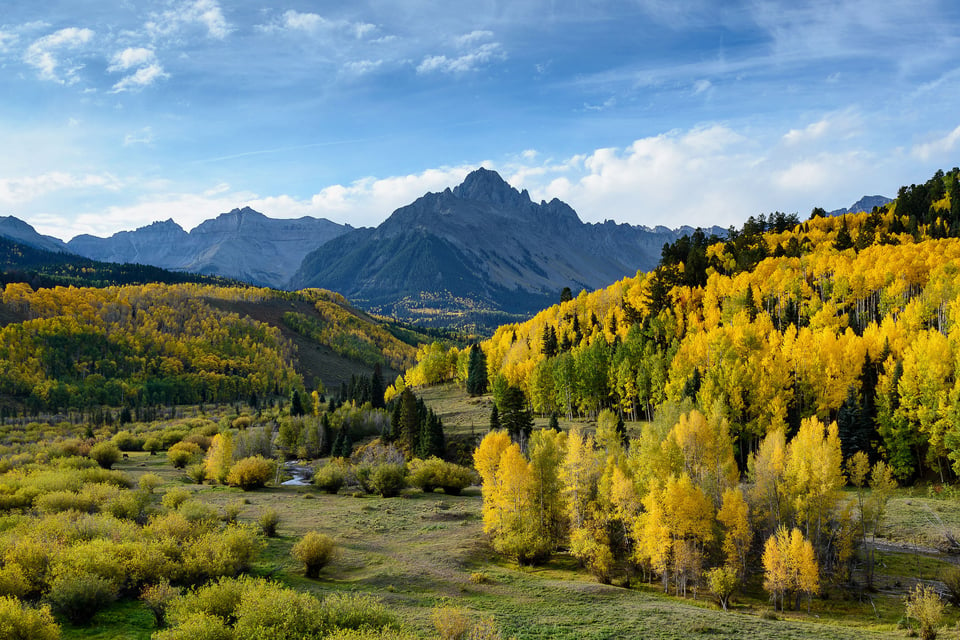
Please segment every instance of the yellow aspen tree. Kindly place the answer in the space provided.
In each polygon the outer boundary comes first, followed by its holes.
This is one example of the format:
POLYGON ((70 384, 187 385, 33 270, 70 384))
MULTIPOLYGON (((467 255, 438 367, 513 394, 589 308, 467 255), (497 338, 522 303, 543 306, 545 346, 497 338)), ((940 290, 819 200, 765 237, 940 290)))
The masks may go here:
POLYGON ((556 432, 550 429, 542 429, 533 433, 529 445, 530 467, 532 473, 534 506, 540 531, 555 547, 562 541, 566 528, 566 514, 563 509, 562 496, 562 484, 560 478, 560 466, 565 456, 567 439, 567 432, 556 432))
POLYGON ((791 579, 789 563, 789 541, 790 535, 786 528, 781 525, 777 528, 776 532, 767 539, 762 556, 762 561, 764 572, 763 587, 770 594, 775 611, 779 600, 781 610, 784 610, 784 598, 791 585, 791 579))
POLYGON ((566 453, 560 471, 560 478, 563 485, 563 494, 566 502, 571 528, 579 528, 583 527, 589 515, 591 505, 595 499, 598 478, 600 471, 600 461, 597 450, 595 452, 593 437, 585 436, 579 428, 574 428, 568 435, 566 453))
POLYGON ((512 444, 503 451, 497 470, 495 483, 496 491, 492 497, 501 516, 501 526, 494 532, 493 546, 498 552, 513 558, 520 564, 538 561, 548 556, 552 549, 551 541, 542 535, 536 516, 534 493, 534 481, 530 466, 517 444, 512 444))
POLYGON ((743 579, 745 575, 747 556, 750 550, 753 533, 749 518, 749 508, 740 487, 726 489, 723 495, 721 508, 717 511, 717 520, 722 525, 724 535, 722 547, 725 558, 726 565, 736 571, 738 578, 743 579))
POLYGON ((203 463, 204 467, 204 475, 207 479, 215 481, 222 484, 225 483, 226 479, 233 462, 233 443, 231 435, 227 433, 219 433, 214 436, 207 452, 203 463))
POLYGON ((766 531, 774 530, 783 523, 785 512, 789 507, 784 498, 784 476, 786 461, 786 439, 783 427, 769 433, 762 441, 756 453, 749 459, 748 467, 751 484, 750 494, 751 504, 757 505, 755 512, 760 520, 766 520, 766 531))
POLYGON ((826 518, 837 504, 839 493, 845 481, 842 469, 842 456, 836 421, 825 427, 815 416, 803 420, 796 435, 788 444, 785 471, 785 475, 796 511, 798 523, 802 524, 806 535, 819 545, 826 518))
POLYGON ((807 607, 809 612, 812 596, 819 592, 819 569, 811 542, 805 538, 798 528, 794 528, 790 533, 789 561, 791 577, 793 582, 792 586, 796 592, 796 603, 795 608, 799 608, 800 598, 804 593, 807 597, 807 607))
POLYGON ((502 454, 511 444, 510 435, 503 431, 494 431, 487 434, 480 443, 474 453, 474 466, 481 478, 481 487, 483 502, 482 511, 485 533, 491 534, 503 528, 503 514, 496 497, 499 492, 497 484, 497 470, 500 464, 502 454))

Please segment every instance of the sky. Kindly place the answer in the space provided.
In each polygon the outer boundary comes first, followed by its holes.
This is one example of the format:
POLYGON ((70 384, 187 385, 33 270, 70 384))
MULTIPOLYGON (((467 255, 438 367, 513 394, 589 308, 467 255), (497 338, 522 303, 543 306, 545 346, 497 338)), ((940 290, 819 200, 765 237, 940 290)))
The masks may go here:
POLYGON ((954 0, 621 0, 354 0, 350 2, 207 0, 2 0, 0 12, 0 215, 13 215, 62 240, 81 233, 105 235, 171 218, 186 228, 242 205, 279 219, 311 215, 357 226, 373 226, 424 193, 454 186, 479 165, 496 170, 515 187, 528 189, 534 200, 558 198, 573 206, 584 221, 676 226, 740 225, 748 216, 779 211, 807 215, 813 207, 844 208, 864 195, 895 196, 899 185, 924 182, 937 170, 960 166, 960 4, 954 0))

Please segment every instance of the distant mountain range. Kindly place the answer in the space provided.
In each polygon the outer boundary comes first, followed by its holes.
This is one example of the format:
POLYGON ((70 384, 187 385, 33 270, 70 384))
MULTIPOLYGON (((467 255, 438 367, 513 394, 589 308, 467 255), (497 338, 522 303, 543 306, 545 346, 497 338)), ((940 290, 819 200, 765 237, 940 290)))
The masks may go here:
MULTIPOLYGON (((434 307, 469 313, 485 310, 526 315, 555 302, 564 286, 575 292, 599 287, 657 265, 663 244, 695 230, 688 227, 672 230, 664 227, 650 228, 612 223, 584 224, 570 206, 558 200, 534 203, 527 192, 510 187, 495 171, 479 169, 469 174, 460 186, 437 193, 430 193, 399 209, 375 229, 355 229, 309 254, 291 280, 292 288, 323 286, 340 292, 359 305, 399 317, 416 318, 434 307)), ((718 226, 706 232, 725 234, 718 226)))
POLYGON ((308 252, 353 229, 348 225, 341 225, 328 220, 309 217, 297 219, 272 219, 246 206, 204 222, 188 233, 172 220, 154 223, 136 230, 119 232, 108 238, 80 235, 67 242, 68 251, 99 261, 149 264, 168 269, 233 278, 264 286, 283 289, 308 252))
MULTIPOLYGON (((73 253, 96 261, 152 265, 165 269, 225 277, 277 288, 320 287, 340 292, 363 308, 421 323, 443 316, 445 324, 486 315, 483 325, 529 315, 556 301, 564 286, 574 291, 595 289, 657 265, 663 245, 695 230, 691 227, 657 228, 611 223, 583 223, 572 208, 560 200, 533 202, 528 193, 511 187, 497 172, 481 168, 469 174, 461 185, 436 193, 428 193, 396 211, 376 228, 354 228, 318 218, 272 219, 248 207, 220 215, 187 232, 171 219, 103 238, 83 234, 67 242, 37 233, 30 225, 14 217, 0 217, 0 236, 47 251, 73 253)), ((891 201, 881 196, 870 196, 835 214, 865 210, 891 201)), ((725 237, 727 230, 714 226, 704 232, 725 237)))
POLYGON ((874 207, 880 207, 893 201, 885 196, 875 195, 873 196, 865 196, 849 207, 831 211, 826 215, 833 216, 863 212, 871 212, 874 207))

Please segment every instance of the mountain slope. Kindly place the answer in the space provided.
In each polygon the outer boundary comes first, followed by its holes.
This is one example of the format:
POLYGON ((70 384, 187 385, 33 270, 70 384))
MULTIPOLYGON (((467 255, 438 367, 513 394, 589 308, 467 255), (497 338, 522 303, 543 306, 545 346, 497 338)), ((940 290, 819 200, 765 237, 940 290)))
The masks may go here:
POLYGON ((477 169, 455 188, 428 194, 394 212, 379 228, 353 231, 309 254, 292 280, 291 287, 321 286, 339 291, 355 302, 383 313, 418 318, 425 309, 471 314, 483 311, 504 314, 529 314, 556 300, 561 288, 592 289, 656 265, 663 244, 674 240, 693 229, 670 230, 660 227, 654 230, 625 224, 583 224, 573 209, 559 200, 534 204, 526 191, 515 190, 494 171, 477 169))
POLYGON ((283 286, 297 269, 306 254, 351 229, 350 225, 339 225, 328 220, 308 217, 292 220, 270 218, 245 206, 204 222, 188 233, 172 220, 157 222, 133 231, 120 232, 108 238, 82 235, 72 239, 67 245, 71 251, 92 259, 114 262, 138 262, 172 269, 233 278, 255 284, 277 287, 283 286))
POLYGON ((69 251, 68 247, 60 240, 56 238, 39 234, 31 225, 13 216, 0 217, 0 237, 5 237, 19 244, 55 253, 69 251))
POLYGON ((881 207, 891 202, 892 199, 879 195, 872 196, 864 196, 849 207, 831 211, 826 215, 833 216, 864 212, 871 212, 874 207, 881 207))

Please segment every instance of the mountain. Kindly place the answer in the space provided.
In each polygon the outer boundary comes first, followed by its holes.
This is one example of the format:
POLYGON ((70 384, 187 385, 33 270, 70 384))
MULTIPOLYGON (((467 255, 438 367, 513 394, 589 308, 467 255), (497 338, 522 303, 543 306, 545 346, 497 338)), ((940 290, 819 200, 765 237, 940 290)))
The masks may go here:
MULTIPOLYGON (((616 280, 656 266, 663 245, 693 231, 690 227, 672 230, 660 226, 654 229, 610 222, 599 224, 584 224, 572 208, 558 199, 534 203, 527 192, 510 187, 496 172, 481 168, 469 174, 460 186, 437 193, 430 193, 399 209, 377 228, 354 230, 308 254, 290 284, 291 288, 322 287, 339 291, 355 303, 378 312, 423 321, 427 313, 474 314, 481 313, 527 315, 555 302, 564 286, 576 291, 604 286, 616 280)), ((716 228, 709 231, 724 234, 724 230, 716 228)))
POLYGON ((831 211, 826 215, 833 216, 863 212, 871 212, 874 207, 881 207, 891 202, 892 199, 879 195, 872 196, 864 196, 848 208, 843 208, 831 211))
POLYGON ((55 253, 69 251, 68 247, 60 240, 56 238, 39 234, 31 225, 13 216, 0 217, 0 237, 5 237, 19 244, 55 253))
POLYGON ((73 252, 92 259, 113 262, 143 263, 170 269, 227 277, 272 287, 282 287, 296 271, 305 255, 330 240, 352 229, 349 225, 340 225, 325 219, 306 217, 292 220, 270 218, 246 206, 224 213, 213 219, 205 221, 188 233, 172 220, 154 223, 136 230, 119 232, 108 238, 83 235, 73 238, 66 246, 73 252))

